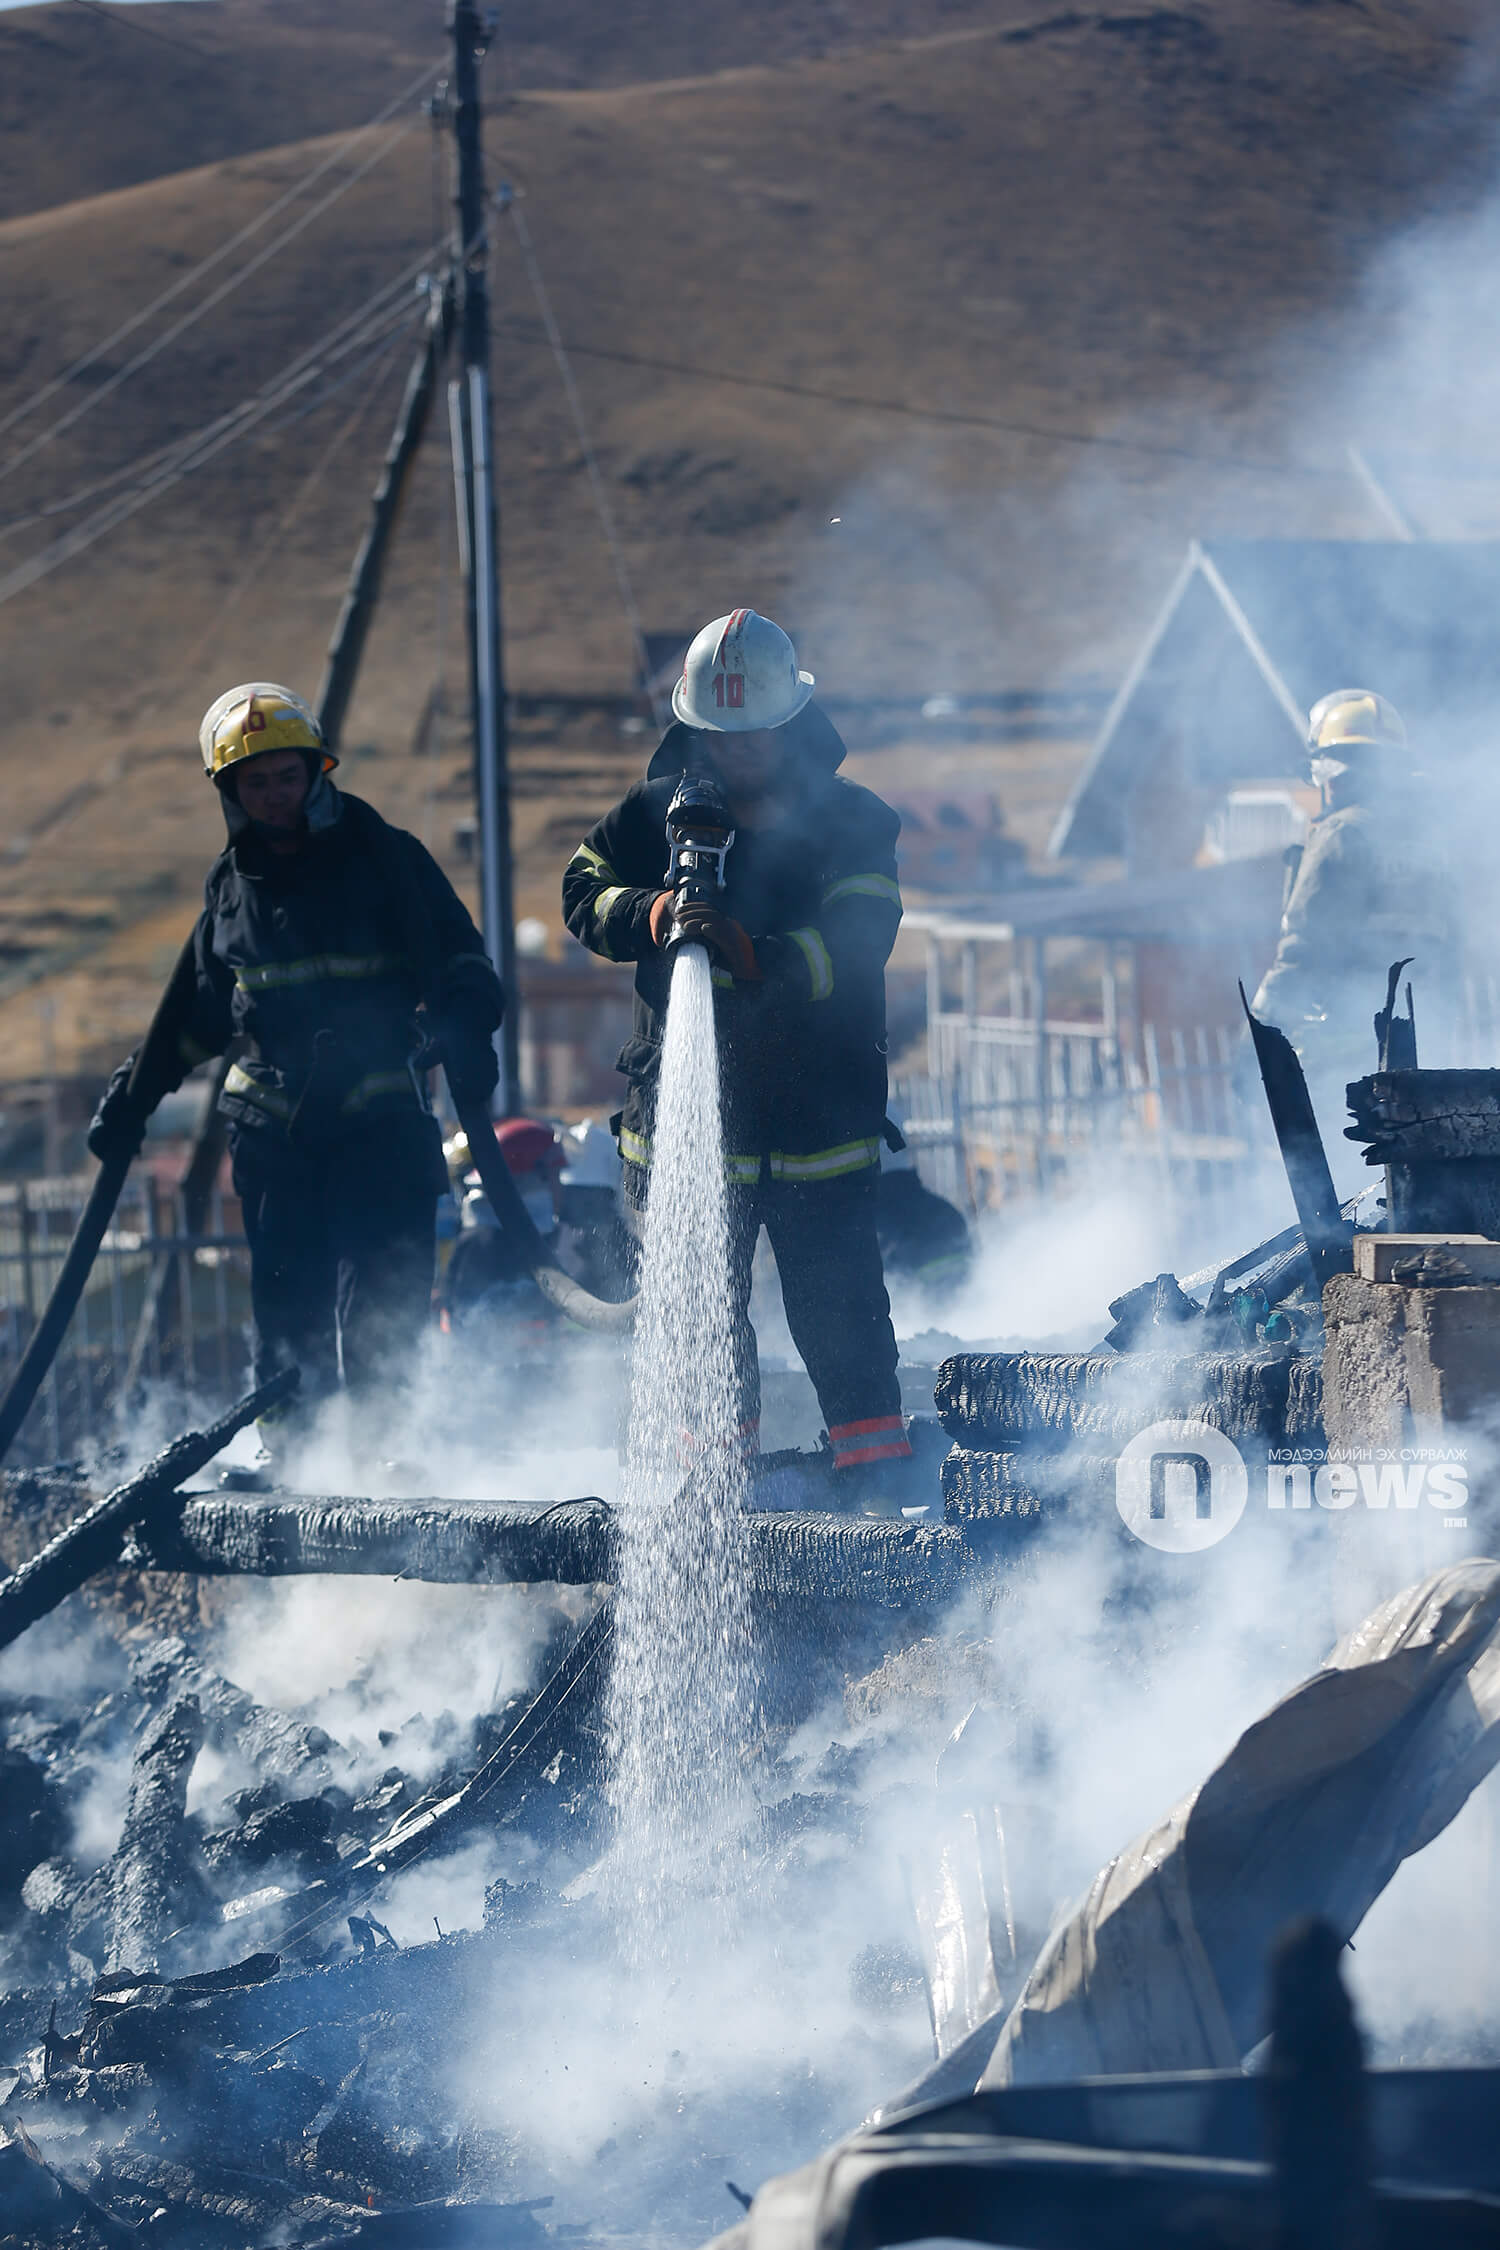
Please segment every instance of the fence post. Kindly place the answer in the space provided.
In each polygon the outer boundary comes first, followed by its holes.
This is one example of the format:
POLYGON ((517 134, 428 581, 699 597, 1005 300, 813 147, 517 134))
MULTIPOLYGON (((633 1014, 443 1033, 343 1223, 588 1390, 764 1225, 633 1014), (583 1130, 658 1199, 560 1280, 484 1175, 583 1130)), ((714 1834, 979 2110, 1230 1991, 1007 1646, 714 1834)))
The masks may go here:
POLYGON ((23 1350, 35 1323, 36 1313, 35 1275, 32 1242, 32 1210, 25 1182, 20 1180, 17 1184, 17 1205, 22 1284, 22 1305, 24 1317, 19 1324, 21 1331, 18 1341, 23 1350))
POLYGON ((935 1082, 941 1075, 939 1024, 942 1007, 942 986, 940 942, 936 933, 929 930, 927 942, 926 976, 927 1012, 928 1074, 935 1082))
POLYGON ((197 1377, 197 1346, 193 1299, 196 1253, 192 1245, 192 1235, 201 1229, 193 1229, 182 1190, 173 1192, 172 1202, 174 1230, 183 1246, 175 1252, 179 1293, 180 1374, 185 1396, 192 1397, 197 1377))
MULTIPOLYGON (((62 1454, 60 1393, 58 1375, 62 1354, 60 1349, 48 1371, 43 1391, 51 1459, 58 1460, 62 1454)), ((49 1252, 51 1239, 50 1204, 44 1187, 38 1206, 39 1232, 39 1247, 42 1254, 41 1285, 43 1294, 49 1292, 54 1278, 49 1252)))
POLYGON ((1050 1050, 1047 1026, 1048 991, 1047 984, 1046 939, 1038 935, 1033 941, 1033 983, 1036 1029, 1037 1116, 1037 1168, 1039 1181, 1045 1190, 1050 1176, 1048 1149, 1050 1078, 1050 1050))

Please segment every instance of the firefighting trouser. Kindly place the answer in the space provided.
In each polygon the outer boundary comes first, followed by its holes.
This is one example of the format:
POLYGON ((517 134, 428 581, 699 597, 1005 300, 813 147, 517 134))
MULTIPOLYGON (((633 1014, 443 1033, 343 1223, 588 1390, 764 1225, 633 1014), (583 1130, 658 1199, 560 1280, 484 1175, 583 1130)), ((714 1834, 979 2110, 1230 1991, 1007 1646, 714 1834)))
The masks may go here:
MULTIPOLYGON (((749 1306, 754 1250, 760 1227, 764 1224, 776 1262, 788 1327, 816 1391, 839 1469, 909 1454, 900 1407, 898 1356, 876 1231, 876 1169, 819 1182, 790 1183, 763 1176, 755 1186, 729 1185, 730 1262, 742 1425, 748 1436, 759 1428, 760 1376, 749 1306)), ((638 1216, 645 1208, 650 1171, 627 1161, 623 1168, 627 1207, 638 1216)))
POLYGON ((258 1384, 290 1364, 301 1369, 301 1386, 285 1427, 303 1428, 342 1379, 352 1401, 377 1415, 385 1429, 414 1367, 429 1314, 434 1267, 436 1203, 444 1182, 440 1141, 432 1119, 415 1112, 373 1120, 360 1131, 314 1149, 300 1149, 267 1132, 242 1128, 232 1138, 233 1179, 250 1248, 254 1379, 258 1384))

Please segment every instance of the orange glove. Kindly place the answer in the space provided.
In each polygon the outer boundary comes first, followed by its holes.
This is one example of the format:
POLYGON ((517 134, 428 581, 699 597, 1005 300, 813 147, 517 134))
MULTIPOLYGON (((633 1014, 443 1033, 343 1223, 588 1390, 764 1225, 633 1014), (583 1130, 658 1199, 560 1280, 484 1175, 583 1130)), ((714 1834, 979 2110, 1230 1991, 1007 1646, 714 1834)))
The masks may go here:
POLYGON ((652 944, 659 949, 665 946, 672 932, 673 925, 674 895, 668 891, 662 891, 657 895, 649 911, 648 924, 652 944))
POLYGON ((672 919, 671 940, 701 944, 726 967, 737 981, 760 982, 762 975, 750 937, 739 924, 716 908, 706 904, 688 902, 676 909, 672 919))

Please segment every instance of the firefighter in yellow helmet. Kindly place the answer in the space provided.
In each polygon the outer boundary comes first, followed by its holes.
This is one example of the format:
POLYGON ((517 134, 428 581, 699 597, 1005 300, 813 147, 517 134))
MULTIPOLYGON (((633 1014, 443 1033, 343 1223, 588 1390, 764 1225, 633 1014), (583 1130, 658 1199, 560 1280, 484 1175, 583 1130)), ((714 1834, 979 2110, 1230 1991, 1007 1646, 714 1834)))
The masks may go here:
POLYGON ((1441 1060, 1441 1037, 1455 1009, 1457 968, 1450 861, 1440 827, 1440 807, 1418 772, 1402 717, 1391 702, 1371 689, 1334 690, 1314 705, 1309 715, 1307 745, 1312 778, 1320 788, 1323 809, 1311 825, 1289 885, 1275 959, 1254 997, 1254 1012, 1284 1030, 1303 1062, 1317 1117, 1334 1155, 1345 1116, 1345 1087, 1377 1066, 1373 1014, 1383 1005, 1389 966, 1409 955, 1434 1062, 1441 1060))
POLYGON ((257 680, 217 698, 202 722, 199 748, 225 817, 229 840, 211 868, 193 942, 195 977, 181 1005, 175 1070, 130 1096, 128 1062, 117 1071, 90 1127, 89 1145, 98 1157, 135 1153, 149 1112, 195 1064, 239 1042, 223 1091, 235 1184, 251 1249, 256 1380, 296 1363, 303 1373, 296 1416, 303 1421, 340 1382, 371 1407, 412 1362, 430 1306, 436 1202, 448 1186, 440 1135, 427 1101, 425 1067, 440 1060, 459 1098, 487 1099, 498 1079, 493 1037, 503 1012, 500 986, 471 918, 422 844, 330 780, 335 765, 310 707, 282 685, 257 680))

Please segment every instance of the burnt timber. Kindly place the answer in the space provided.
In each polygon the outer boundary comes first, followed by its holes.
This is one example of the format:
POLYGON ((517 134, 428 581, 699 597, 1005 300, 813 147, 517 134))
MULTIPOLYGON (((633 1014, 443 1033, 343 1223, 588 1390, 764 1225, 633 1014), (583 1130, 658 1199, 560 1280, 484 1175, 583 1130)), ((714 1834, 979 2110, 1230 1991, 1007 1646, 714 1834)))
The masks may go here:
MULTIPOLYGON (((175 1521, 149 1525, 138 1536, 131 1560, 136 1566, 178 1572, 272 1576, 324 1573, 380 1575, 444 1583, 606 1583, 615 1575, 614 1513, 602 1503, 524 1504, 495 1501, 393 1500, 227 1492, 189 1497, 175 1521)), ((752 1578, 758 1594, 906 1608, 943 1605, 974 1578, 977 1553, 956 1527, 768 1510, 744 1518, 752 1578)))

